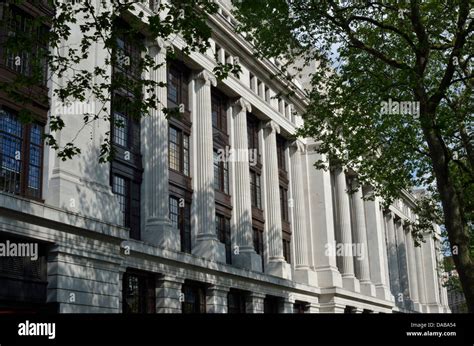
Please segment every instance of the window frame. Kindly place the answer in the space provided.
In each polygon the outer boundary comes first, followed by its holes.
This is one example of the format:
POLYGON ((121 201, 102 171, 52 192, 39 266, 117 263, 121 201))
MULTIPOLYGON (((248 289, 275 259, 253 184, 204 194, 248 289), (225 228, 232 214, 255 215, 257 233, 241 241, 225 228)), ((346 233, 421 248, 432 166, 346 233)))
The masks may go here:
MULTIPOLYGON (((20 137, 10 134, 2 129, 0 129, 0 138, 15 137, 12 139, 19 142, 20 160, 16 160, 15 156, 10 158, 16 161, 20 161, 17 174, 19 175, 18 190, 10 191, 0 186, 0 191, 42 202, 43 184, 44 152, 44 143, 42 136, 44 133, 44 125, 38 121, 34 121, 33 123, 23 124, 18 120, 19 114, 15 110, 0 104, 0 113, 3 118, 3 113, 19 125, 20 137), (39 154, 38 162, 40 167, 36 167, 39 171, 38 178, 38 189, 30 189, 30 184, 32 160, 31 156, 32 150, 32 146, 36 147, 39 154), (32 129, 35 125, 40 128, 40 140, 38 144, 32 142, 32 129), (33 194, 32 190, 37 190, 33 194)), ((0 158, 9 155, 3 154, 3 143, 11 143, 12 141, 5 140, 5 142, 0 142, 0 158)), ((3 172, 3 161, 0 161, 0 172, 3 172)), ((6 168, 4 172, 12 170, 6 168)), ((17 149, 15 153, 19 150, 17 149)))

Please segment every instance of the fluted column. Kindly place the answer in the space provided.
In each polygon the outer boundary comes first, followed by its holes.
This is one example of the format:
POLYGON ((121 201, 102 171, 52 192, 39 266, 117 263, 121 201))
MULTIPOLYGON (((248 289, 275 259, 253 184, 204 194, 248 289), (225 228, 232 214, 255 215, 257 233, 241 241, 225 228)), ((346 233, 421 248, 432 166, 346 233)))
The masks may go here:
POLYGON ((436 250, 432 233, 426 233, 425 236, 425 241, 422 245, 421 248, 423 255, 423 260, 425 271, 424 270, 425 279, 426 287, 425 285, 426 293, 426 303, 428 306, 428 312, 438 313, 442 312, 440 298, 438 271, 437 259, 436 250))
POLYGON ((353 207, 353 214, 355 218, 355 238, 354 242, 359 245, 363 252, 356 258, 356 263, 359 275, 360 284, 361 288, 361 292, 367 295, 375 296, 375 286, 371 283, 368 253, 367 231, 362 188, 355 177, 352 181, 354 192, 352 195, 353 207))
POLYGON ((343 246, 344 249, 342 259, 342 266, 341 271, 343 282, 343 287, 356 292, 360 292, 360 285, 359 280, 355 277, 354 268, 354 261, 352 247, 353 246, 351 225, 350 208, 349 196, 347 190, 346 176, 344 170, 341 167, 335 168, 335 179, 337 199, 338 215, 338 225, 340 237, 340 244, 337 246, 343 246))
POLYGON ((323 287, 342 287, 342 279, 337 267, 335 251, 328 251, 328 249, 333 249, 335 245, 335 231, 331 175, 330 170, 317 169, 312 165, 319 160, 324 162, 328 165, 328 160, 326 156, 322 155, 317 152, 318 143, 308 139, 305 155, 307 162, 307 170, 305 170, 305 179, 308 183, 309 208, 312 212, 307 215, 310 221, 308 225, 310 231, 313 235, 312 239, 313 243, 314 269, 317 274, 318 286, 323 287))
POLYGON ((265 150, 264 155, 266 202, 266 206, 265 210, 266 214, 267 238, 269 253, 269 262, 266 270, 269 274, 281 277, 288 278, 291 276, 291 268, 286 262, 283 255, 282 232, 282 225, 280 203, 279 181, 276 151, 276 134, 280 132, 279 126, 273 121, 268 121, 265 126, 265 150))
POLYGON ((408 227, 406 234, 407 255, 408 263, 409 285, 409 291, 411 300, 413 303, 413 309, 416 311, 421 311, 419 300, 419 296, 418 281, 416 270, 416 259, 414 242, 413 237, 410 230, 410 227, 408 227))
MULTIPOLYGON (((416 268, 417 276, 418 290, 418 294, 419 300, 422 305, 426 304, 426 292, 424 274, 423 256, 422 253, 421 246, 416 246, 415 249, 416 268)), ((426 312, 424 306, 422 308, 423 312, 426 312)))
POLYGON ((304 151, 304 145, 299 141, 295 141, 290 145, 291 161, 291 183, 293 203, 293 217, 292 221, 295 243, 295 280, 316 286, 317 284, 316 273, 310 270, 308 248, 308 243, 306 225, 306 209, 303 184, 303 168, 301 155, 304 151))
POLYGON ((404 298, 404 306, 408 309, 412 308, 410 302, 409 294, 408 271, 407 255, 405 235, 404 228, 404 224, 403 220, 398 220, 395 224, 396 237, 397 245, 397 254, 399 263, 399 267, 400 289, 402 294, 404 298))
MULTIPOLYGON (((245 160, 234 160, 235 193, 233 194, 234 206, 233 215, 236 221, 236 243, 239 250, 237 253, 233 252, 233 263, 238 266, 255 271, 262 271, 262 266, 261 257, 255 252, 253 244, 252 215, 252 211, 250 189, 250 180, 248 154, 245 160)), ((234 149, 239 153, 248 153, 247 112, 251 112, 251 105, 241 97, 233 105, 234 128, 233 145, 234 149)))
POLYGON ((395 234, 394 221, 394 216, 392 212, 385 213, 385 215, 387 238, 387 248, 389 265, 390 283, 391 291, 395 298, 396 305, 402 305, 404 300, 403 294, 400 287, 400 280, 397 249, 395 234))
MULTIPOLYGON (((142 163, 144 167, 142 189, 144 217, 144 229, 142 233, 142 239, 160 246, 176 250, 180 250, 180 235, 177 229, 172 228, 169 217, 168 190, 168 122, 163 112, 163 108, 166 107, 167 93, 167 87, 155 86, 153 92, 159 101, 157 109, 150 109, 150 114, 142 119, 141 151, 145 159, 142 163)), ((161 39, 150 43, 149 52, 158 68, 149 72, 149 78, 156 82, 163 82, 167 80, 166 63, 166 52, 168 44, 161 39)))
POLYGON ((371 281, 375 284, 376 290, 376 296, 381 299, 388 300, 392 300, 393 299, 390 293, 388 275, 388 264, 386 258, 386 252, 385 231, 384 231, 382 214, 380 210, 380 201, 378 197, 373 196, 374 192, 372 186, 365 187, 365 194, 369 195, 373 198, 365 200, 365 209, 368 243, 368 253, 370 264, 370 271, 371 281))
POLYGON ((196 98, 195 113, 195 120, 193 132, 195 138, 196 174, 194 178, 196 188, 193 194, 195 198, 196 222, 196 245, 193 249, 194 254, 208 259, 221 262, 225 262, 225 248, 224 244, 220 243, 217 237, 215 223, 214 173, 213 168, 213 135, 211 109, 211 84, 216 86, 216 78, 209 72, 205 70, 195 75, 195 94, 196 98))

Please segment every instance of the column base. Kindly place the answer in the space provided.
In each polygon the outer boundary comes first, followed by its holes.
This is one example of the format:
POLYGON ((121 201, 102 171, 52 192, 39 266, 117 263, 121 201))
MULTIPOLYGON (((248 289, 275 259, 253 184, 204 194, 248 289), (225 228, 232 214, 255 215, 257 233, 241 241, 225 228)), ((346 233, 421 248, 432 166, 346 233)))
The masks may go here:
POLYGON ((340 273, 337 269, 336 267, 332 267, 326 266, 324 267, 316 267, 316 272, 318 280, 318 284, 321 288, 334 287, 342 287, 342 278, 340 273))
POLYGON ((426 312, 431 313, 443 313, 444 310, 443 307, 437 304, 431 304, 427 306, 426 307, 426 312))
POLYGON ((418 302, 414 302, 413 305, 413 310, 417 312, 423 312, 423 310, 422 305, 418 302))
POLYGON ((206 305, 207 313, 228 313, 227 299, 227 295, 230 290, 226 287, 216 286, 212 286, 206 289, 206 305))
POLYGON ((284 298, 282 302, 281 303, 279 310, 280 310, 279 313, 293 313, 294 308, 294 304, 287 299, 284 298))
POLYGON ((318 285, 317 273, 309 269, 296 269, 294 273, 294 281, 306 284, 310 286, 312 286, 317 287, 318 285))
POLYGON ((375 285, 376 293, 376 297, 384 300, 394 302, 394 298, 391 293, 389 289, 389 288, 384 285, 378 284, 380 285, 375 285))
POLYGON ((361 281, 360 284, 360 289, 361 293, 367 296, 375 297, 376 296, 376 292, 375 285, 374 285, 369 281, 361 281))
POLYGON ((252 292, 248 294, 246 304, 246 312, 249 313, 264 313, 264 301, 265 295, 252 292))
POLYGON ((220 242, 215 238, 208 237, 210 238, 203 238, 198 240, 195 246, 192 251, 194 255, 213 261, 217 262, 226 263, 225 246, 224 244, 220 242))
POLYGON ((144 231, 142 234, 142 240, 164 248, 176 251, 180 250, 181 239, 180 238, 179 230, 172 227, 170 223, 166 221, 153 220, 153 221, 146 223, 144 231))
POLYGON ((350 290, 357 293, 360 293, 360 283, 358 279, 354 276, 353 275, 347 276, 342 275, 343 288, 350 290))
POLYGON ((243 252, 241 250, 238 255, 233 255, 232 262, 235 266, 257 272, 262 272, 262 261, 261 257, 255 251, 251 250, 243 252))
POLYGON ((278 261, 271 261, 267 264, 265 272, 270 275, 276 276, 284 279, 291 280, 291 267, 286 261, 282 260, 278 261))

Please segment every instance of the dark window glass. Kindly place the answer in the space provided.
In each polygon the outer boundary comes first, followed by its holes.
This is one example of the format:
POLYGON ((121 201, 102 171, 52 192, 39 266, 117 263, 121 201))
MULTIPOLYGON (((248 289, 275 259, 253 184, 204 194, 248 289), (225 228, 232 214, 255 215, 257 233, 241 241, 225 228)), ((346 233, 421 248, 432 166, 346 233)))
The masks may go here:
POLYGON ((172 62, 168 64, 167 85, 167 93, 168 107, 172 108, 174 107, 178 107, 182 104, 186 112, 189 108, 188 95, 188 87, 189 71, 182 63, 178 62, 172 62))
POLYGON ((213 89, 211 100, 212 100, 211 106, 212 112, 212 119, 213 127, 219 130, 224 133, 227 133, 227 121, 226 106, 226 102, 225 97, 213 89))
POLYGON ((121 220, 120 224, 123 226, 128 227, 130 226, 130 202, 129 204, 130 196, 130 187, 129 180, 117 175, 113 175, 113 183, 112 188, 113 192, 117 195, 119 199, 121 216, 121 220))
POLYGON ((281 137, 277 137, 277 156, 278 166, 280 170, 286 171, 285 152, 285 140, 281 137))
POLYGON ((235 290, 231 290, 228 294, 228 313, 232 314, 239 313, 246 313, 246 299, 245 292, 243 292, 235 290))
POLYGON ((287 223, 289 220, 288 201, 288 193, 287 189, 281 186, 280 187, 280 198, 281 214, 282 220, 286 221, 287 223))
POLYGON ((225 158, 221 158, 217 151, 214 151, 214 188, 229 195, 229 172, 228 163, 225 158))
POLYGON ((155 304, 155 279, 152 274, 140 273, 125 273, 123 277, 123 313, 155 313, 156 309, 155 304))
POLYGON ((231 250, 231 238, 230 223, 230 219, 227 218, 221 215, 217 214, 216 217, 216 232, 218 236, 220 242, 224 244, 225 245, 226 253, 226 261, 227 265, 232 263, 231 250))
POLYGON ((274 314, 279 313, 279 299, 276 297, 270 296, 266 296, 264 300, 264 313, 272 313, 274 314))
POLYGON ((293 312, 298 314, 302 314, 306 312, 307 310, 307 304, 303 302, 298 302, 298 301, 294 303, 293 308, 293 312))
POLYGON ((264 245, 263 230, 257 228, 253 228, 253 240, 254 248, 257 254, 261 255, 262 265, 262 271, 264 271, 264 245))
POLYGON ((0 109, 0 190, 11 193, 39 199, 41 196, 41 187, 43 156, 43 127, 37 123, 24 125, 19 120, 15 113, 6 109, 0 109))
POLYGON ((0 23, 0 52, 2 53, 1 64, 18 73, 33 79, 37 84, 46 85, 47 77, 47 65, 46 56, 48 51, 46 39, 48 28, 37 21, 32 17, 13 5, 2 7, 3 11, 2 21, 0 23))
POLYGON ((169 138, 168 136, 169 144, 168 150, 169 162, 169 168, 182 173, 187 176, 189 176, 189 136, 181 130, 171 126, 169 128, 169 138))
POLYGON ((291 263, 291 244, 290 240, 286 239, 284 239, 282 240, 283 244, 283 255, 287 263, 291 263))
POLYGON ((205 289, 202 285, 191 283, 185 283, 182 287, 182 292, 184 296, 184 300, 182 304, 182 313, 206 313, 206 302, 205 289))
POLYGON ((191 253, 191 234, 190 211, 190 204, 182 199, 173 196, 169 196, 169 207, 170 217, 173 227, 174 227, 180 230, 181 242, 181 252, 191 253))
POLYGON ((259 209, 262 209, 261 194, 261 178, 259 174, 251 170, 250 171, 250 182, 251 200, 252 206, 259 209))
POLYGON ((247 118, 248 146, 249 150, 256 150, 257 154, 258 162, 260 162, 259 153, 259 142, 258 137, 259 123, 254 117, 250 116, 247 118))

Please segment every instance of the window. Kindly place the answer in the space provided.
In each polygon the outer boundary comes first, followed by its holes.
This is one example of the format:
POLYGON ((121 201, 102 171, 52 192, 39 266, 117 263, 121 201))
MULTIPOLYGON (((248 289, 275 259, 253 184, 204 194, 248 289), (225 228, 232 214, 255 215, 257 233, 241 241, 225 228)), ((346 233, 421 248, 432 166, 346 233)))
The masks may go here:
POLYGON ((250 170, 250 182, 251 202, 253 207, 260 209, 262 209, 261 194, 261 178, 259 174, 252 170, 250 170))
POLYGON ((281 186, 280 187, 280 198, 281 214, 282 220, 286 221, 287 222, 289 221, 288 202, 288 195, 287 189, 281 186))
POLYGON ((42 140, 43 130, 43 126, 35 123, 25 125, 21 123, 15 113, 6 108, 0 109, 0 190, 6 192, 33 198, 37 199, 41 199, 41 188, 43 157, 43 144, 42 140))
POLYGON ((246 297, 245 292, 232 289, 231 289, 228 294, 227 301, 228 299, 228 313, 231 314, 246 313, 246 297))
POLYGON ((169 130, 169 138, 168 136, 169 144, 169 155, 169 168, 179 172, 189 177, 189 173, 190 168, 189 163, 189 135, 186 134, 181 130, 170 125, 169 130))
POLYGON ((189 72, 187 68, 181 62, 174 61, 168 65, 167 95, 168 105, 169 108, 178 107, 182 104, 187 112, 189 108, 188 95, 188 86, 189 72))
POLYGON ((154 275, 146 273, 125 272, 123 278, 123 313, 155 313, 156 310, 155 305, 155 279, 154 275))
POLYGON ((0 23, 0 42, 1 64, 22 75, 33 79, 40 85, 46 85, 47 77, 47 65, 46 56, 48 52, 47 44, 45 39, 48 28, 44 25, 40 24, 32 17, 13 5, 8 6, 3 6, 3 17, 0 23))
POLYGON ((263 233, 263 229, 255 228, 254 226, 253 231, 253 241, 254 249, 257 254, 261 256, 262 264, 262 271, 264 271, 264 244, 263 233))
POLYGON ((262 97, 262 82, 259 80, 257 80, 257 92, 258 96, 262 97))
POLYGON ((184 296, 184 300, 182 304, 182 313, 206 313, 206 301, 205 290, 204 286, 197 283, 186 282, 182 287, 182 292, 184 296))
POLYGON ((249 150, 256 150, 257 154, 258 162, 260 162, 259 147, 259 140, 258 136, 259 128, 259 124, 258 120, 254 117, 250 115, 247 118, 247 128, 248 142, 248 146, 249 150))
POLYGON ((134 239, 140 239, 140 184, 131 179, 117 174, 113 174, 112 179, 112 192, 117 195, 119 199, 121 217, 120 224, 122 226, 130 228, 130 237, 134 239))
POLYGON ((284 171, 286 171, 285 149, 285 139, 279 136, 277 138, 277 154, 278 168, 284 171))
POLYGON ((306 312, 307 310, 307 305, 305 302, 297 301, 296 301, 293 306, 293 313, 298 314, 302 314, 306 312))
POLYGON ((284 234, 284 239, 282 240, 283 244, 283 254, 284 258, 287 263, 291 263, 291 243, 289 239, 285 239, 285 235, 284 234))
POLYGON ((214 151, 214 187, 215 189, 229 195, 229 167, 227 160, 220 157, 217 151, 214 151))
POLYGON ((170 217, 173 227, 180 230, 181 242, 181 252, 191 253, 191 234, 190 211, 190 204, 183 199, 171 196, 169 198, 169 213, 170 217))
POLYGON ((227 124, 226 101, 224 96, 219 93, 213 87, 211 100, 212 102, 212 123, 214 128, 226 134, 227 134, 227 124))
POLYGON ((219 241, 225 245, 226 255, 226 264, 232 264, 231 249, 231 238, 230 223, 230 219, 216 213, 216 232, 218 236, 219 241))
POLYGON ((264 300, 264 313, 272 313, 274 314, 279 313, 279 299, 278 297, 270 296, 266 296, 264 300))
MULTIPOLYGON (((113 129, 112 134, 114 144, 127 148, 129 147, 129 140, 130 134, 129 127, 130 129, 129 120, 129 114, 124 106, 126 103, 125 99, 117 95, 115 95, 112 102, 113 106, 113 129)), ((136 139, 139 140, 139 138, 136 139)))

